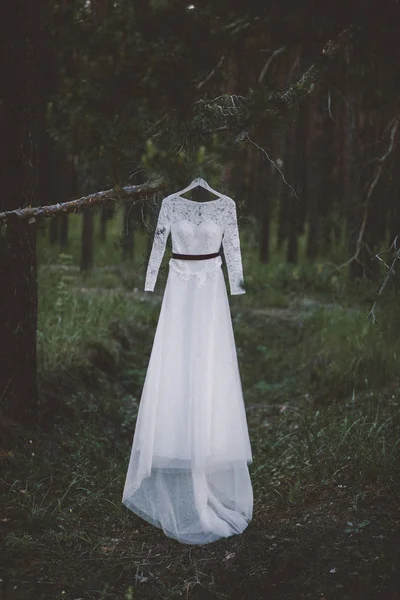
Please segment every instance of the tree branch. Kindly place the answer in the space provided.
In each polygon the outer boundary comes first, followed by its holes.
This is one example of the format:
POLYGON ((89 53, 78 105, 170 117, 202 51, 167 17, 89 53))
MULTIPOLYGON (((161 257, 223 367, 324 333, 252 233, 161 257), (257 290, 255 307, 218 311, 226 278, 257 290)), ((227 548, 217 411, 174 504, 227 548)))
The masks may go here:
POLYGON ((100 205, 108 201, 125 201, 134 197, 141 198, 141 197, 154 194, 165 188, 163 182, 154 182, 133 186, 129 186, 97 192, 81 198, 65 202, 52 205, 37 207, 26 207, 0 213, 0 222, 15 217, 22 219, 29 218, 29 223, 33 223, 37 217, 52 217, 58 214, 65 213, 77 213, 88 207, 100 205))
MULTIPOLYGON (((336 39, 327 43, 315 61, 301 76, 296 82, 288 86, 286 90, 269 94, 268 99, 263 100, 263 111, 283 114, 294 107, 310 95, 314 89, 319 76, 327 69, 330 61, 334 59, 339 52, 347 43, 355 28, 352 26, 340 33, 336 39)), ((204 99, 197 100, 194 104, 199 106, 203 120, 207 123, 211 122, 212 126, 205 127, 207 131, 214 131, 217 125, 231 127, 234 121, 239 125, 244 121, 257 127, 259 106, 254 106, 254 102, 258 102, 258 95, 249 90, 248 98, 237 95, 224 94, 210 100, 204 99)), ((279 54, 284 51, 284 47, 274 51, 264 66, 259 76, 259 81, 262 81, 271 61, 279 54)))
POLYGON ((243 139, 247 140, 256 147, 263 153, 274 168, 279 172, 283 181, 285 185, 289 187, 295 197, 299 200, 299 197, 296 192, 292 185, 290 185, 287 181, 283 172, 279 167, 276 162, 272 160, 265 149, 260 146, 250 138, 248 134, 246 134, 246 135, 243 139))
POLYGON ((388 149, 382 157, 376 159, 378 165, 368 190, 365 202, 363 218, 357 240, 355 254, 350 258, 338 267, 341 268, 348 265, 359 257, 362 245, 367 222, 372 194, 382 175, 384 163, 392 153, 394 148, 396 136, 398 132, 400 121, 400 115, 397 115, 391 122, 389 126, 392 125, 390 133, 390 141, 388 149))
POLYGON ((297 82, 289 86, 287 90, 278 94, 279 99, 290 105, 300 96, 301 99, 309 95, 313 90, 318 77, 323 70, 326 64, 326 59, 332 60, 346 44, 353 32, 352 26, 341 32, 335 40, 331 40, 326 44, 317 60, 305 71, 297 82))
POLYGON ((217 64, 206 77, 203 81, 202 81, 196 86, 196 90, 200 90, 215 74, 222 65, 225 59, 225 53, 224 53, 217 64))
POLYGON ((266 62, 259 76, 258 81, 260 83, 262 83, 262 81, 270 65, 274 58, 283 52, 286 48, 286 46, 283 46, 273 51, 271 55, 266 62))
POLYGON ((372 318, 373 323, 376 324, 377 320, 375 314, 375 310, 377 302, 383 291, 385 287, 390 276, 395 274, 394 268, 396 263, 399 258, 399 251, 397 248, 397 235, 392 244, 390 249, 394 246, 395 254, 394 258, 390 267, 385 263, 377 253, 376 258, 384 263, 388 271, 383 283, 377 294, 377 298, 373 304, 372 308, 367 316, 367 319, 372 318))

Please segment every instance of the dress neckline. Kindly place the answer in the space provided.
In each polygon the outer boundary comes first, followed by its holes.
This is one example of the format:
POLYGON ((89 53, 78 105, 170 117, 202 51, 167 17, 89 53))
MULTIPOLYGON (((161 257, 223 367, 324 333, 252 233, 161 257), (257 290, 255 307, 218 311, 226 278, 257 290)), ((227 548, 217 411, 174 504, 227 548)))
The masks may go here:
POLYGON ((210 200, 205 202, 201 202, 188 199, 183 197, 178 194, 175 194, 174 197, 194 204, 205 205, 220 201, 224 199, 224 196, 222 196, 213 200, 210 200))

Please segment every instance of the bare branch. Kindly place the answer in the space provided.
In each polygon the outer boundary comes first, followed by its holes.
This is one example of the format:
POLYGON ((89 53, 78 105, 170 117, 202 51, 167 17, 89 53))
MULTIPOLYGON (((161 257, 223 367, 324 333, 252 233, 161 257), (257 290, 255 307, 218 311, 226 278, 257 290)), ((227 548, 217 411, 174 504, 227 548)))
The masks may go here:
POLYGON ((149 195, 153 195, 164 188, 162 181, 133 186, 129 186, 97 192, 81 198, 62 203, 52 205, 37 207, 26 207, 0 213, 0 222, 12 217, 17 217, 23 219, 28 218, 33 223, 36 217, 51 217, 63 213, 79 212, 85 208, 102 204, 108 201, 123 201, 134 197, 139 198, 149 195))
POLYGON ((297 82, 289 86, 287 90, 278 94, 278 97, 287 104, 291 104, 296 97, 301 92, 303 96, 308 96, 313 90, 317 81, 317 79, 323 69, 322 66, 324 63, 322 59, 326 57, 331 61, 346 44, 354 29, 350 27, 341 32, 337 38, 328 42, 323 49, 318 61, 313 64, 305 71, 297 82))
POLYGON ((329 90, 328 95, 328 113, 332 121, 336 122, 337 121, 333 118, 331 108, 331 93, 329 90))
MULTIPOLYGON (((342 32, 336 39, 327 43, 314 63, 301 76, 296 82, 290 85, 283 91, 270 94, 268 101, 275 112, 284 113, 295 105, 300 103, 312 93, 321 74, 329 68, 329 63, 348 42, 354 28, 350 27, 342 32)), ((250 92, 248 98, 241 96, 224 94, 210 100, 201 99, 193 103, 199 105, 201 110, 205 111, 205 121, 210 120, 214 123, 219 120, 224 125, 231 125, 231 121, 236 118, 239 124, 243 116, 248 123, 249 117, 245 112, 254 108, 246 106, 254 95, 250 92)), ((263 68, 259 76, 259 81, 262 81, 273 59, 285 49, 283 47, 274 51, 263 68)), ((211 132, 216 129, 210 125, 206 130, 211 132)), ((253 120, 258 118, 254 115, 249 115, 253 120)), ((297 65, 298 56, 294 64, 297 65)))
POLYGON ((271 55, 268 59, 261 72, 258 79, 258 82, 261 83, 264 78, 267 71, 270 65, 276 56, 280 55, 286 48, 286 46, 283 46, 273 51, 271 55))
POLYGON ((368 190, 364 206, 364 211, 363 218, 357 240, 355 254, 350 258, 338 267, 341 268, 348 265, 355 260, 358 259, 361 249, 369 212, 371 198, 374 190, 380 179, 383 171, 383 165, 393 151, 395 143, 395 139, 398 132, 400 121, 400 115, 397 115, 392 121, 392 127, 390 133, 390 141, 388 149, 382 157, 376 159, 377 167, 368 190))
MULTIPOLYGON (((164 115, 154 123, 152 123, 146 131, 146 135, 149 135, 154 129, 160 125, 165 121, 169 119, 169 114, 167 113, 164 115)), ((159 134, 154 134, 157 135, 159 134)))
POLYGON ((387 274, 383 283, 377 294, 377 299, 374 303, 368 315, 367 314, 367 319, 372 318, 374 325, 377 321, 375 314, 375 310, 377 303, 378 298, 380 297, 385 287, 390 276, 395 274, 394 266, 399 258, 399 253, 396 246, 397 235, 391 247, 394 246, 395 250, 395 256, 390 267, 380 258, 378 254, 375 256, 380 260, 387 266, 388 270, 387 274))
POLYGON ((268 160, 280 174, 284 183, 290 188, 294 196, 299 200, 299 198, 296 192, 292 186, 288 183, 283 172, 276 163, 276 162, 272 160, 265 149, 260 146, 250 138, 248 134, 246 134, 246 136, 242 139, 246 139, 256 147, 265 155, 268 160))
POLYGON ((225 52, 221 57, 217 64, 211 71, 204 80, 199 83, 196 88, 196 90, 200 90, 215 74, 222 65, 225 59, 225 52))

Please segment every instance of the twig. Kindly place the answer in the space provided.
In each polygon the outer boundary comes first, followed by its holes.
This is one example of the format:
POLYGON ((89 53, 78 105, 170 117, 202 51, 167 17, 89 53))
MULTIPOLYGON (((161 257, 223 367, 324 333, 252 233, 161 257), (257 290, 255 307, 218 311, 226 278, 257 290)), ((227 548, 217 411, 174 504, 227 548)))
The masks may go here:
POLYGON ((246 100, 246 97, 244 96, 239 95, 235 94, 222 94, 208 101, 208 102, 203 99, 201 99, 195 102, 195 104, 197 104, 201 103, 206 105, 210 105, 212 103, 216 102, 216 101, 221 99, 228 100, 228 99, 232 101, 234 105, 233 98, 238 99, 246 100))
POLYGON ((145 131, 146 135, 149 135, 152 130, 160 125, 163 121, 168 120, 169 116, 168 113, 164 115, 154 123, 150 125, 148 129, 145 131))
POLYGON ((278 97, 289 105, 294 97, 295 98, 298 92, 303 90, 305 96, 308 96, 313 90, 318 76, 322 70, 322 66, 324 62, 322 59, 326 58, 331 60, 337 55, 339 51, 346 43, 353 32, 353 27, 350 27, 340 33, 338 37, 334 40, 330 40, 325 46, 322 51, 318 61, 314 63, 305 71, 297 82, 289 86, 287 90, 278 94, 278 97))
POLYGON ((144 168, 138 167, 137 167, 135 171, 132 172, 129 176, 129 180, 130 180, 134 177, 140 173, 144 172, 145 170, 144 168))
POLYGON ((358 259, 361 249, 370 207, 370 201, 374 190, 379 181, 383 171, 383 165, 393 151, 395 143, 395 139, 398 131, 400 120, 400 114, 393 119, 391 123, 393 123, 390 134, 390 141, 388 149, 382 157, 376 159, 378 165, 369 187, 365 202, 363 218, 357 240, 355 253, 352 257, 339 266, 339 268, 349 265, 353 261, 358 259))
POLYGON ((163 182, 154 182, 133 186, 129 186, 97 192, 81 198, 65 202, 52 205, 36 207, 28 207, 2 212, 0 214, 0 222, 12 217, 17 217, 23 219, 29 218, 33 223, 36 217, 51 217, 63 213, 79 212, 88 207, 102 204, 109 200, 118 201, 123 201, 134 196, 139 198, 149 195, 153 195, 164 188, 163 182))
POLYGON ((209 109, 218 110, 222 118, 223 117, 231 117, 239 114, 239 110, 242 106, 238 107, 239 101, 246 101, 247 99, 243 96, 238 95, 234 94, 225 94, 217 97, 208 101, 201 99, 195 102, 194 104, 200 104, 209 109), (221 103, 217 103, 218 100, 221 100, 221 103))
POLYGON ((331 94, 329 90, 328 95, 328 113, 332 121, 336 122, 337 121, 333 118, 331 108, 331 94))
POLYGON ((372 318, 374 324, 378 323, 375 316, 375 310, 377 302, 383 291, 391 274, 395 274, 394 266, 399 258, 399 252, 397 249, 397 235, 390 248, 391 249, 394 245, 395 252, 395 256, 390 267, 380 258, 378 254, 375 257, 382 261, 388 269, 388 272, 382 285, 377 294, 377 298, 374 303, 368 315, 367 314, 367 319, 372 318))
POLYGON ((283 52, 286 48, 286 46, 283 46, 273 51, 271 55, 268 59, 261 72, 258 79, 258 82, 261 83, 264 78, 267 71, 270 65, 274 58, 283 52))
POLYGON ((260 146, 250 138, 248 134, 243 138, 246 139, 255 146, 265 155, 268 160, 280 174, 284 183, 291 189, 295 197, 299 200, 299 198, 296 192, 292 186, 288 183, 283 172, 276 163, 269 156, 266 150, 260 146))
MULTIPOLYGON (((301 76, 296 82, 288 86, 287 89, 281 92, 271 94, 268 101, 274 104, 274 110, 283 113, 292 107, 295 103, 299 103, 310 95, 314 89, 319 75, 328 68, 328 64, 339 52, 347 43, 353 32, 354 27, 352 26, 341 32, 339 36, 334 40, 327 43, 322 50, 319 56, 315 61, 301 76)), ((196 101, 193 105, 199 105, 205 109, 212 112, 212 116, 214 120, 221 117, 223 121, 227 118, 230 120, 235 117, 239 120, 241 116, 245 116, 247 121, 249 115, 244 115, 245 109, 245 103, 249 100, 241 95, 220 95, 210 100, 202 99, 196 101), (238 102, 243 100, 243 105, 238 102), (220 99, 222 101, 217 104, 220 99)), ((266 72, 269 67, 272 60, 286 48, 282 47, 274 51, 263 68, 259 76, 259 82, 262 82, 266 72)), ((215 131, 215 129, 208 127, 206 131, 215 131)), ((222 124, 226 125, 226 121, 222 124)))
POLYGON ((221 57, 217 64, 211 71, 204 80, 199 83, 196 87, 196 90, 200 90, 215 74, 217 71, 222 65, 225 59, 225 52, 221 57))

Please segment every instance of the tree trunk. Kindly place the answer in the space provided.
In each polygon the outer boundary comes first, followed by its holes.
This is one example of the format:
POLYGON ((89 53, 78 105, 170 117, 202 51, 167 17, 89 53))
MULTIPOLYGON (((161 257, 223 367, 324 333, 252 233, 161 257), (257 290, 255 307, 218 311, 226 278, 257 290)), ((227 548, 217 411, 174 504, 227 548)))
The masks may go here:
MULTIPOLYGON (((289 204, 288 195, 288 188, 283 179, 279 172, 276 187, 276 196, 278 209, 277 238, 276 242, 277 250, 280 250, 288 237, 289 204)), ((290 174, 288 171, 288 153, 287 149, 288 143, 288 136, 286 132, 281 135, 278 157, 280 159, 281 169, 285 177, 286 181, 290 180, 290 174)))
MULTIPOLYGON (((62 167, 61 176, 63 180, 63 186, 65 190, 65 194, 62 196, 66 202, 75 198, 78 193, 77 176, 74 163, 68 159, 66 155, 63 152, 62 161, 62 167)), ((69 234, 69 213, 64 213, 60 215, 59 234, 59 241, 61 250, 66 251, 69 246, 68 234, 69 234)))
MULTIPOLYGON (((350 75, 346 72, 345 95, 346 99, 344 108, 343 131, 343 151, 344 195, 346 215, 346 226, 347 246, 349 258, 354 255, 356 248, 356 244, 361 223, 360 180, 360 165, 359 161, 360 147, 358 133, 358 105, 359 100, 356 96, 354 82, 350 80, 350 75)), ((362 277, 363 271, 359 261, 352 261, 349 266, 349 278, 362 277)), ((350 63, 351 59, 348 50, 347 61, 347 69, 350 70, 350 63)))
POLYGON ((63 251, 67 250, 69 245, 68 240, 69 222, 67 213, 60 215, 60 228, 59 237, 60 247, 63 251))
POLYGON ((136 211, 136 206, 130 204, 126 202, 124 205, 123 218, 122 248, 122 259, 125 260, 129 258, 133 260, 134 254, 134 231, 137 209, 136 211))
POLYGON ((236 202, 241 202, 245 200, 246 191, 245 184, 245 169, 246 153, 245 149, 241 148, 236 152, 233 163, 233 167, 231 177, 231 187, 233 191, 233 197, 236 202))
POLYGON ((309 106, 308 132, 307 141, 307 213, 308 231, 306 249, 306 255, 308 260, 312 261, 317 258, 320 244, 319 209, 321 187, 320 154, 321 148, 317 147, 321 136, 321 115, 318 109, 318 95, 314 94, 310 99, 309 106))
MULTIPOLYGON (((286 259, 289 263, 298 263, 298 244, 299 222, 299 200, 287 185, 284 189, 284 194, 286 198, 286 205, 287 211, 286 216, 287 236, 288 242, 287 246, 286 259)), ((296 186, 295 176, 296 170, 295 166, 296 154, 296 131, 297 123, 295 117, 289 125, 287 136, 287 145, 285 154, 286 172, 286 178, 295 189, 296 186)))
MULTIPOLYGON (((7 5, 7 17, 1 20, 1 35, 2 63, 7 71, 2 78, 4 82, 0 110, 0 127, 2 132, 0 185, 2 190, 0 201, 0 210, 12 210, 22 206, 35 205, 45 169, 41 155, 45 114, 45 100, 43 96, 45 65, 43 40, 45 35, 44 19, 45 1, 16 0, 7 5)), ((2 425, 2 443, 7 444, 6 424, 12 422, 31 428, 37 421, 38 409, 36 345, 37 311, 36 223, 25 220, 11 219, 0 230, 0 278, 2 286, 0 297, 0 421, 2 425)))
POLYGON ((100 241, 105 242, 106 242, 107 236, 107 224, 109 219, 108 218, 108 213, 107 209, 105 205, 103 205, 100 210, 100 231, 99 235, 100 241))
POLYGON ((297 231, 298 235, 304 234, 305 229, 306 213, 308 186, 308 179, 306 151, 308 124, 308 110, 306 105, 302 105, 299 109, 296 120, 295 135, 294 141, 293 172, 293 180, 291 184, 295 189, 297 196, 293 196, 297 203, 297 231))
POLYGON ((271 196, 270 198, 271 185, 270 164, 262 153, 258 151, 253 192, 254 197, 253 201, 256 207, 256 213, 260 221, 260 237, 259 258, 261 263, 268 263, 270 256, 270 232, 271 210, 271 196))
POLYGON ((113 8, 113 0, 91 0, 92 11, 94 12, 97 21, 102 23, 107 16, 113 8))
POLYGON ((260 159, 260 151, 254 147, 251 146, 249 154, 248 185, 247 192, 248 207, 250 214, 257 214, 259 206, 259 201, 257 196, 258 182, 259 169, 260 159))
MULTIPOLYGON (((364 272, 364 276, 370 279, 377 279, 380 275, 380 263, 374 257, 379 248, 380 243, 384 238, 384 214, 387 210, 388 198, 386 190, 387 183, 384 176, 380 179, 375 188, 370 202, 364 235, 365 249, 365 260, 363 266, 364 272)), ((367 105, 366 116, 365 114, 367 124, 366 141, 364 156, 364 162, 365 180, 370 182, 374 176, 376 168, 373 158, 384 151, 376 150, 385 146, 388 141, 381 142, 383 135, 377 123, 372 123, 373 118, 371 108, 367 105)), ((368 190, 368 184, 363 188, 368 190)))
POLYGON ((53 246, 58 242, 59 236, 59 215, 55 215, 50 221, 49 226, 49 242, 51 246, 53 246))
MULTIPOLYGON (((393 180, 391 188, 389 192, 390 196, 390 207, 387 213, 389 237, 389 249, 395 241, 395 248, 400 250, 400 208, 398 200, 400 193, 400 169, 394 168, 392 172, 393 180)), ((394 157, 394 162, 398 164, 400 157, 400 145, 398 145, 394 157)))
MULTIPOLYGON (((260 189, 261 195, 260 199, 261 203, 260 210, 261 208, 261 230, 260 253, 260 261, 263 263, 268 263, 270 259, 270 234, 271 212, 271 199, 267 187, 267 182, 268 172, 262 174, 260 184, 260 189)), ((267 171, 267 166, 264 164, 265 171, 267 171)))
POLYGON ((93 209, 89 207, 83 211, 82 224, 81 251, 81 256, 80 267, 81 271, 88 271, 93 268, 94 256, 93 249, 94 227, 94 220, 93 209))
POLYGON ((326 110, 326 94, 315 93, 310 99, 309 124, 307 144, 307 207, 308 235, 306 252, 308 260, 315 260, 321 250, 327 253, 331 247, 331 213, 334 198, 333 194, 334 188, 332 175, 334 167, 334 122, 326 110))

